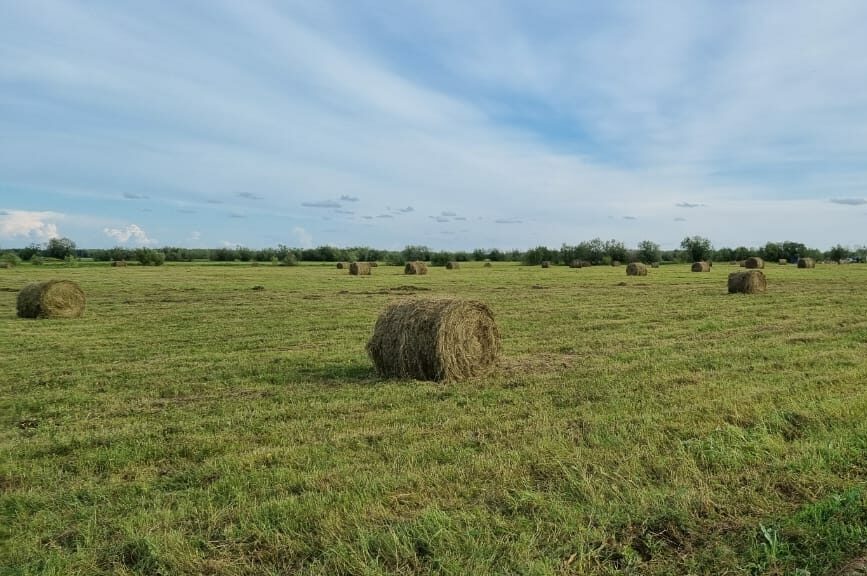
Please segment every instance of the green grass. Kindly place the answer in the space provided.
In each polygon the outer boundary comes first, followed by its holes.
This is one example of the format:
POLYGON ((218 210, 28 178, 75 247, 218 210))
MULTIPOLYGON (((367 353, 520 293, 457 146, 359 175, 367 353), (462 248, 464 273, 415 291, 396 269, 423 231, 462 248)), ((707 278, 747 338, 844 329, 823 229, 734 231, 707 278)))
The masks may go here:
POLYGON ((727 295, 726 277, 735 267, 719 264, 709 273, 690 273, 687 266, 664 266, 643 277, 626 277, 624 268, 547 269, 496 263, 490 270, 471 263, 454 272, 434 267, 426 277, 403 276, 401 268, 379 266, 371 277, 351 277, 331 266, 172 265, 113 269, 102 265, 18 267, 0 273, 0 574, 623 574, 824 574, 867 549, 867 266, 820 266, 813 271, 769 264, 767 295, 727 295), (378 313, 405 286, 427 288, 405 297, 453 295, 484 300, 493 308, 503 336, 503 367, 491 377, 458 384, 379 380, 363 350, 378 313), (34 321, 15 319, 15 292, 28 282, 58 277, 77 280, 88 295, 87 315, 80 320, 34 321))

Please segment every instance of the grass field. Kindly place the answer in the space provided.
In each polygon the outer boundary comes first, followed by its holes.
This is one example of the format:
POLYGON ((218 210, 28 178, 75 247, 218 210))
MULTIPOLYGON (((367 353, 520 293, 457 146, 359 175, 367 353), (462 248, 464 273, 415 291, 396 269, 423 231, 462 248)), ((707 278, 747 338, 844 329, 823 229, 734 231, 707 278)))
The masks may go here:
POLYGON ((710 273, 691 273, 686 265, 664 266, 645 277, 626 277, 623 266, 574 269, 470 264, 454 272, 435 267, 427 277, 403 276, 401 268, 380 266, 371 277, 351 277, 332 266, 168 265, 158 268, 20 266, 0 274, 0 574, 330 574, 829 574, 867 549, 867 265, 821 266, 812 271, 769 263, 767 295, 727 295, 726 278, 736 267, 717 264, 710 273), (490 377, 457 384, 379 380, 363 350, 379 311, 394 298, 448 295, 481 299, 493 308, 503 337, 502 367, 490 377), (76 279, 88 295, 87 313, 80 320, 34 321, 15 318, 15 294, 27 282, 52 278, 76 279))

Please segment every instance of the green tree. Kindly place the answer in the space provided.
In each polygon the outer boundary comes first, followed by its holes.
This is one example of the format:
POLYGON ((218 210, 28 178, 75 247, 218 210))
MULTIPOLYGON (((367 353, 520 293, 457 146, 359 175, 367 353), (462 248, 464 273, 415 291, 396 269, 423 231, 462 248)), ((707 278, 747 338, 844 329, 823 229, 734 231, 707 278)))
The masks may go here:
POLYGON ((60 238, 53 238, 49 240, 45 250, 44 255, 50 257, 60 259, 64 259, 68 256, 74 256, 75 254, 76 244, 71 239, 64 237, 60 238))
POLYGON ((696 262, 710 259, 713 249, 712 244, 709 239, 698 236, 684 238, 680 246, 685 251, 689 258, 689 261, 696 262))
POLYGON ((839 263, 843 260, 848 257, 849 252, 848 249, 839 244, 837 244, 828 251, 827 255, 830 260, 835 261, 839 263))
POLYGON ((649 240, 644 240, 638 244, 638 247, 636 257, 638 261, 648 264, 660 261, 661 254, 659 245, 649 240))

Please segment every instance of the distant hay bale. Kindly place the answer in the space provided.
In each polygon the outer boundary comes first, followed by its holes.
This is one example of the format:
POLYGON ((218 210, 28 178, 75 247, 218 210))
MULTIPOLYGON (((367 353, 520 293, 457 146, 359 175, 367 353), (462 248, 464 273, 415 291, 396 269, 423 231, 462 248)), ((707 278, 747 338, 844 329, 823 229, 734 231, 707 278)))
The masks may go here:
POLYGON ((546 260, 541 262, 541 267, 544 268, 550 268, 551 264, 551 262, 546 260))
POLYGON ((767 283, 764 273, 759 270, 753 269, 750 270, 730 273, 728 279, 728 293, 743 293, 747 294, 762 293, 766 291, 767 283))
POLYGON ((788 263, 789 262, 785 259, 779 259, 778 262, 779 265, 787 265, 788 263))
POLYGON ((346 268, 347 268, 347 264, 344 262, 337 262, 336 267, 338 270, 342 270, 346 268))
POLYGON ((404 273, 407 275, 423 275, 427 274, 428 270, 427 266, 424 262, 420 261, 413 261, 411 262, 407 262, 404 269, 404 273))
POLYGON ((461 265, 457 262, 451 261, 446 264, 446 269, 453 270, 459 269, 461 265))
POLYGON ((746 259, 744 263, 744 267, 748 269, 764 269, 765 264, 762 258, 758 257, 751 257, 746 259))
POLYGON ((369 263, 365 262, 352 262, 349 266, 349 275, 371 275, 371 267, 369 263))
POLYGON ((705 261, 699 261, 693 263, 691 267, 691 272, 710 272, 710 264, 705 261))
POLYGON ((490 262, 485 262, 483 266, 487 268, 491 268, 492 267, 492 263, 490 262))
POLYGON ((254 260, 253 259, 250 263, 252 267, 257 267, 261 264, 258 261, 254 260))
POLYGON ((29 284, 20 291, 17 298, 17 313, 20 318, 78 318, 84 313, 86 302, 86 296, 77 283, 65 280, 52 280, 44 282, 29 284))
POLYGON ((739 265, 738 264, 739 262, 735 260, 733 260, 728 263, 733 266, 739 265))
POLYGON ((745 267, 746 265, 746 261, 744 260, 740 260, 742 261, 738 261, 738 265, 741 267, 745 267))
POLYGON ((373 268, 378 267, 378 262, 376 261, 369 261, 368 264, 373 268))
POLYGON ((628 264, 626 268, 626 274, 629 276, 647 276, 647 268, 645 264, 638 262, 633 262, 628 264))
POLYGON ((126 261, 124 260, 117 260, 111 262, 111 266, 114 267, 126 267, 127 265, 126 261))
POLYGON ((815 268, 815 260, 812 258, 799 258, 797 265, 798 268, 815 268))
POLYGON ((568 265, 571 268, 581 268, 581 261, 579 260, 571 260, 568 265))
POLYGON ((660 263, 658 262, 653 262, 651 265, 652 268, 657 269, 660 267, 660 263))
POLYGON ((382 377, 410 378, 438 381, 457 381, 487 373, 495 364, 500 350, 500 335, 490 308, 482 302, 456 299, 437 299, 404 301, 391 304, 380 314, 366 351, 382 377))
POLYGON ((0 269, 4 269, 13 268, 13 266, 11 263, 7 262, 0 262, 0 269))
POLYGON ((621 264, 621 262, 617 260, 613 260, 611 263, 611 266, 620 266, 621 264))

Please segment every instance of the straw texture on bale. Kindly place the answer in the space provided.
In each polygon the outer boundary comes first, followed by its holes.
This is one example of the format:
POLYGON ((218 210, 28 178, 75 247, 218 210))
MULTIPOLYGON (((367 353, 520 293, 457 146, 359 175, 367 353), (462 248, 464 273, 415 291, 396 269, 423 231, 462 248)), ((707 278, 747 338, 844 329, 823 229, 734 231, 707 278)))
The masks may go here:
POLYGON ((86 302, 85 294, 75 282, 64 280, 53 280, 44 282, 29 284, 20 291, 17 298, 17 313, 20 318, 78 318, 84 313, 86 302))
POLYGON ((460 264, 457 262, 451 261, 446 264, 446 269, 454 270, 460 268, 460 264))
POLYGON ((815 260, 812 258, 799 258, 797 265, 798 268, 815 268, 815 260))
POLYGON ((336 268, 340 270, 344 269, 347 267, 346 263, 342 262, 338 262, 336 265, 336 268))
POLYGON ((728 281, 728 293, 743 293, 747 294, 762 293, 766 291, 767 283, 764 273, 759 270, 749 270, 747 271, 733 272, 729 274, 728 281))
POLYGON ((488 268, 492 267, 492 263, 490 262, 485 262, 484 265, 484 267, 488 268))
POLYGON ((778 262, 779 265, 787 265, 788 263, 789 262, 785 259, 779 259, 778 262))
POLYGON ((551 266, 551 262, 549 261, 542 261, 541 263, 541 267, 544 268, 548 268, 551 266))
POLYGON ((691 272, 710 272, 710 266, 708 262, 704 261, 700 261, 698 262, 694 262, 691 267, 691 272))
POLYGON ((427 266, 424 262, 418 261, 414 261, 412 262, 407 262, 404 269, 404 273, 407 275, 423 275, 427 274, 428 270, 427 266))
POLYGON ((765 264, 762 258, 758 257, 751 257, 746 259, 744 263, 744 267, 750 269, 764 269, 765 264))
POLYGON ((377 261, 371 261, 367 263, 374 268, 379 266, 377 261))
POLYGON ((500 335, 490 308, 482 302, 457 299, 406 300, 391 304, 381 314, 376 323, 373 335, 367 345, 367 351, 379 374, 384 377, 411 378, 436 381, 457 381, 484 374, 493 368, 500 351, 500 335))
POLYGON ((111 266, 114 267, 126 267, 127 265, 126 261, 124 260, 115 260, 117 261, 112 261, 111 266))
POLYGON ((621 262, 617 260, 613 260, 611 263, 611 266, 620 266, 621 264, 621 262))
POLYGON ((660 267, 660 263, 658 262, 653 262, 651 265, 652 268, 657 269, 660 267))
POLYGON ((633 262, 628 264, 626 268, 626 274, 629 276, 647 276, 647 268, 645 264, 638 262, 633 262))
POLYGON ((371 275, 371 267, 369 263, 365 262, 352 262, 349 266, 349 275, 371 275))

